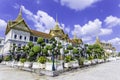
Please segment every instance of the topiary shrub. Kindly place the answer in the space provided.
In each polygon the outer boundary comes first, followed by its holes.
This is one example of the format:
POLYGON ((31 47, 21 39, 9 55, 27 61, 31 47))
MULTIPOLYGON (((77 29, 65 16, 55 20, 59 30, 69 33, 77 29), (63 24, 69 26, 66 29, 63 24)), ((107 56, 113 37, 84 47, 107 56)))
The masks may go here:
POLYGON ((65 57, 65 62, 67 63, 71 61, 72 57, 69 55, 65 57))
POLYGON ((66 54, 70 52, 68 50, 64 50, 65 55, 66 54))
POLYGON ((26 60, 25 58, 20 58, 20 62, 24 63, 26 60))
POLYGON ((35 55, 35 53, 31 51, 30 53, 29 51, 29 56, 31 57, 35 55))
POLYGON ((81 56, 79 63, 81 65, 83 65, 85 59, 82 57, 81 56))
POLYGON ((89 60, 93 60, 93 56, 91 56, 87 59, 89 60))
POLYGON ((5 61, 9 61, 13 59, 12 58, 9 54, 9 56, 5 56, 4 59, 5 61))
POLYGON ((47 60, 46 57, 41 56, 41 57, 38 58, 38 62, 41 62, 39 63, 44 64, 46 61, 47 60))

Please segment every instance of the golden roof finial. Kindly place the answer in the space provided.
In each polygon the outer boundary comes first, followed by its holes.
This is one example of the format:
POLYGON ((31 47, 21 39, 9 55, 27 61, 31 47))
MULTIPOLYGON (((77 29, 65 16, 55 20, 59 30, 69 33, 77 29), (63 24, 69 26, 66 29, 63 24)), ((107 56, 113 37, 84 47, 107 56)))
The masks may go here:
POLYGON ((18 16, 16 19, 16 21, 18 21, 22 19, 23 19, 22 16, 22 7, 21 5, 20 10, 18 16))
POLYGON ((96 43, 98 43, 99 45, 100 41, 100 40, 98 36, 96 36, 96 43))
POLYGON ((74 39, 77 39, 77 36, 75 32, 74 35, 74 39))
POLYGON ((23 16, 22 15, 22 5, 20 8, 19 15, 23 16))
POLYGON ((56 15, 56 23, 54 28, 52 29, 57 30, 61 30, 59 26, 58 20, 57 17, 57 13, 56 15))
POLYGON ((56 25, 58 25, 58 17, 56 13, 56 25))

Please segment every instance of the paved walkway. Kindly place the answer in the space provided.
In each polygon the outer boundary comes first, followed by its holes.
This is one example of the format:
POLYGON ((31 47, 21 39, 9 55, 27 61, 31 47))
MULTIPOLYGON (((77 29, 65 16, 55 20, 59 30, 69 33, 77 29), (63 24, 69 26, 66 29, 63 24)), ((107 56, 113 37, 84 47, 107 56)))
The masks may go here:
POLYGON ((50 77, 44 76, 40 76, 30 72, 23 71, 17 70, 19 69, 14 69, 9 67, 3 66, 5 65, 0 65, 0 80, 120 80, 120 60, 118 61, 116 61, 105 63, 91 67, 82 69, 80 69, 72 71, 66 72, 56 77, 50 77))

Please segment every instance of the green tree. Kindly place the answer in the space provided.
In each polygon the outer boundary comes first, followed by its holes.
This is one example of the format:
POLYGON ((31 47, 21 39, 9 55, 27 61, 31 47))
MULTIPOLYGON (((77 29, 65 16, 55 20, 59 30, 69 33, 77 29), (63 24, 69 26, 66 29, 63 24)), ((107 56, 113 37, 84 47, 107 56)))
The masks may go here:
POLYGON ((47 60, 45 56, 41 56, 38 58, 38 62, 41 62, 39 63, 44 64, 47 60))
POLYGON ((89 58, 93 57, 96 58, 102 58, 104 55, 104 51, 102 47, 99 45, 95 44, 93 45, 89 45, 87 51, 88 56, 89 54, 89 58))
POLYGON ((79 54, 79 50, 77 48, 73 48, 73 54, 79 54))
POLYGON ((66 49, 65 51, 64 49, 64 53, 67 54, 70 52, 66 49))
MULTIPOLYGON (((44 39, 41 37, 39 37, 37 41, 38 42, 36 43, 40 45, 40 49, 44 47, 45 45, 44 39)), ((43 54, 41 52, 41 50, 39 54, 43 54)))
POLYGON ((44 56, 47 56, 48 55, 48 51, 45 47, 43 50, 42 48, 42 52, 44 56))
POLYGON ((12 56, 12 60, 15 60, 15 51, 17 47, 15 43, 14 43, 11 50, 8 51, 10 52, 12 56))
POLYGON ((36 54, 41 52, 41 50, 40 46, 35 46, 32 48, 34 53, 36 53, 36 54))
POLYGON ((35 45, 31 42, 27 42, 29 43, 27 44, 30 49, 35 45))
POLYGON ((70 53, 70 55, 73 48, 73 46, 72 45, 68 45, 67 49, 68 49, 70 53))

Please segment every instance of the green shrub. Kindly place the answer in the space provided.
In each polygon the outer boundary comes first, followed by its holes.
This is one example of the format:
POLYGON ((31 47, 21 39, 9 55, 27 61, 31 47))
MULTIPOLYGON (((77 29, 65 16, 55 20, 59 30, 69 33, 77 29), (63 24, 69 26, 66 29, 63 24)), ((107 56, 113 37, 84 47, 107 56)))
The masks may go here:
POLYGON ((73 48, 73 46, 72 45, 68 45, 67 49, 70 50, 74 49, 73 48))
POLYGON ((43 65, 45 63, 47 59, 45 59, 47 58, 42 56, 38 58, 38 62, 42 63, 43 65))
POLYGON ((41 50, 40 46, 35 46, 34 45, 33 50, 35 53, 40 53, 41 51, 41 50))
POLYGON ((30 58, 31 57, 35 55, 35 53, 31 51, 29 54, 30 58))
POLYGON ((68 50, 64 50, 65 55, 66 54, 70 52, 68 50))
POLYGON ((48 54, 48 50, 45 48, 46 49, 42 49, 42 51, 43 55, 47 55, 48 54))
POLYGON ((26 60, 25 58, 20 58, 20 62, 24 63, 26 60))
POLYGON ((69 55, 65 57, 65 62, 67 63, 71 61, 72 59, 73 58, 69 55))
POLYGON ((89 56, 88 59, 89 60, 93 60, 93 56, 89 56))
POLYGON ((98 56, 98 59, 102 59, 102 56, 98 56))
POLYGON ((10 56, 5 56, 4 59, 6 61, 8 61, 12 60, 12 57, 10 56))
POLYGON ((81 57, 79 62, 81 62, 78 64, 83 65, 83 63, 85 59, 82 57, 81 57))

